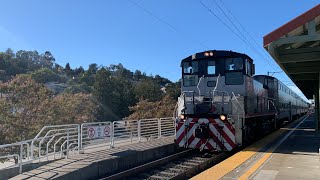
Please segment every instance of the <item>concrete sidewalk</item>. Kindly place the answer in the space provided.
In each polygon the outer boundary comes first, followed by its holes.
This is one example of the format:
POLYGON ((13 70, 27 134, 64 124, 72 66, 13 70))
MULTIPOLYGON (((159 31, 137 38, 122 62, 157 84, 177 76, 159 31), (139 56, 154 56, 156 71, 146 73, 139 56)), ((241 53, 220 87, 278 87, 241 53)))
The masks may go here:
POLYGON ((314 128, 314 117, 315 116, 311 115, 303 121, 297 128, 292 130, 292 134, 286 138, 272 154, 253 175, 248 178, 257 180, 262 179, 320 179, 320 170, 319 151, 320 139, 316 132, 314 128))

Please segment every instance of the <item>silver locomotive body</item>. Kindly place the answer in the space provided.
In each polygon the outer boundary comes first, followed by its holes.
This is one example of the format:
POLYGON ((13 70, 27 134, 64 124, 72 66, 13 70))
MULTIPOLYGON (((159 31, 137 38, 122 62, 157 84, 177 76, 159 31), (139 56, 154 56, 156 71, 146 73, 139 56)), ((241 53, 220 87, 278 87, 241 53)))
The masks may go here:
POLYGON ((279 108, 279 104, 290 101, 291 105, 293 101, 296 108, 295 115, 300 115, 305 112, 304 107, 297 105, 304 103, 293 92, 290 97, 284 97, 278 89, 280 82, 274 78, 269 76, 254 76, 254 67, 253 60, 247 55, 229 51, 207 51, 192 55, 181 61, 182 72, 181 95, 178 99, 176 111, 176 142, 180 147, 206 149, 218 151, 230 151, 245 142, 250 141, 260 133, 265 134, 280 126, 280 120, 292 115, 292 113, 284 114, 283 109, 279 108))

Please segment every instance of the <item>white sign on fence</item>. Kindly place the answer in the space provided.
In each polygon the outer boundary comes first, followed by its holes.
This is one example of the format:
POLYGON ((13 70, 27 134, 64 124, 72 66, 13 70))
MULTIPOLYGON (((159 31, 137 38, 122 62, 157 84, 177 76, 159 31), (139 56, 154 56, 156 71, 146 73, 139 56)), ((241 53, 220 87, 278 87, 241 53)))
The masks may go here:
POLYGON ((110 126, 109 125, 105 125, 103 126, 88 126, 87 131, 88 137, 90 138, 94 138, 105 137, 110 136, 111 130, 110 126))

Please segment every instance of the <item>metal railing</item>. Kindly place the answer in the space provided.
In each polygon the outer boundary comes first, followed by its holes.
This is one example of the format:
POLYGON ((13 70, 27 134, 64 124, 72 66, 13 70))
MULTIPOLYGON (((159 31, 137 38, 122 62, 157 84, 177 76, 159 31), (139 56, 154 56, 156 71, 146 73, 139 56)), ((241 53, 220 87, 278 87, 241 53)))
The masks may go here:
POLYGON ((105 145, 105 143, 111 143, 111 132, 112 134, 110 127, 112 123, 109 121, 107 122, 95 122, 85 123, 81 124, 81 128, 80 143, 80 149, 82 150, 87 147, 90 146, 94 146, 92 147, 99 146, 97 147, 105 145), (106 135, 103 128, 103 135, 95 135, 91 137, 90 136, 90 128, 95 127, 97 126, 104 127, 108 126, 109 128, 109 134, 106 135))
POLYGON ((122 121, 114 121, 112 124, 112 138, 111 136, 112 142, 110 143, 110 147, 115 147, 115 143, 116 144, 130 143, 139 142, 139 131, 140 125, 138 120, 126 120, 122 121))
POLYGON ((60 125, 44 126, 31 142, 31 148, 30 146, 31 155, 31 159, 33 160, 38 159, 40 163, 42 157, 45 157, 47 161, 51 156, 53 161, 55 158, 56 150, 55 152, 56 146, 60 146, 60 157, 62 157, 64 152, 66 152, 66 156, 68 156, 69 148, 71 147, 70 143, 75 144, 76 142, 76 147, 79 152, 80 148, 80 125, 78 124, 70 124, 66 125, 60 125), (42 151, 42 148, 46 149, 44 150, 46 151, 42 151), (35 153, 35 152, 37 152, 37 158, 35 153), (37 149, 34 148, 37 147, 37 149), (60 140, 65 140, 63 141, 60 140), (55 141, 54 143, 52 142, 55 141))
POLYGON ((7 161, 5 165, 0 166, 0 170, 10 168, 19 167, 19 173, 22 173, 22 166, 26 164, 52 160, 64 158, 68 158, 70 152, 78 153, 82 152, 86 149, 100 147, 114 148, 116 146, 122 146, 128 144, 141 142, 162 137, 175 136, 175 120, 172 116, 168 118, 161 118, 134 120, 126 120, 110 122, 97 122, 78 124, 44 126, 36 136, 32 139, 15 143, 0 145, 0 160, 4 160, 7 161))

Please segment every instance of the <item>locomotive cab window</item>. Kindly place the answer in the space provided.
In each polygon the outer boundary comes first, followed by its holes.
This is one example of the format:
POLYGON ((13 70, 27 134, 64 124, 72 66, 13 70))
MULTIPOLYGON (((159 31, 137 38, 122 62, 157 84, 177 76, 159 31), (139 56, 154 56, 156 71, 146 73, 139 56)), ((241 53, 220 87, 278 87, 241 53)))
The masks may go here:
POLYGON ((193 74, 198 72, 198 62, 196 61, 192 62, 187 62, 183 63, 183 73, 188 74, 193 74))
POLYGON ((215 75, 216 74, 216 70, 215 61, 208 61, 207 72, 207 73, 210 77, 210 75, 215 75))
POLYGON ((198 82, 198 74, 197 76, 198 70, 198 62, 196 61, 192 61, 194 62, 184 62, 183 65, 183 85, 187 87, 190 86, 196 86, 196 85, 198 82))
POLYGON ((236 57, 238 58, 226 58, 225 61, 225 83, 228 85, 238 85, 243 84, 244 80, 244 74, 243 58, 236 57))
POLYGON ((226 65, 226 69, 224 70, 231 71, 239 71, 243 70, 243 59, 241 58, 227 58, 225 61, 226 65))
POLYGON ((183 79, 183 83, 185 87, 192 86, 196 86, 198 82, 198 76, 196 75, 184 75, 183 79))

